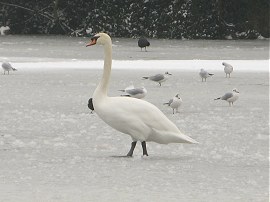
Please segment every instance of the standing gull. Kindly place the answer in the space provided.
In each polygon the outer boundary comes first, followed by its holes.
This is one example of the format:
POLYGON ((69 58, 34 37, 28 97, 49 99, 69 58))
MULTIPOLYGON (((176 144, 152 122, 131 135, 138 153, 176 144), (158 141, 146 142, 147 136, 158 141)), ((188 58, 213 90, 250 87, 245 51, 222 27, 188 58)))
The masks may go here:
POLYGON ((165 74, 157 74, 153 76, 145 77, 142 78, 147 79, 148 79, 155 82, 159 83, 160 87, 161 85, 161 83, 166 81, 172 74, 168 73, 170 72, 165 72, 165 74))
POLYGON ((170 99, 168 103, 164 103, 164 105, 166 105, 170 106, 173 110, 173 114, 174 114, 174 110, 176 110, 176 113, 178 113, 178 109, 181 105, 182 104, 182 100, 179 94, 177 94, 171 99, 170 99))
POLYGON ((6 62, 3 62, 2 65, 3 71, 4 69, 4 75, 7 70, 8 73, 9 75, 9 71, 17 71, 17 69, 13 68, 10 63, 6 62))
POLYGON ((127 93, 127 95, 123 95, 121 96, 126 96, 140 99, 145 97, 147 93, 147 89, 146 91, 145 87, 136 88, 132 85, 130 86, 129 86, 123 90, 118 90, 126 93, 127 93))
POLYGON ((140 141, 143 149, 143 156, 148 156, 146 142, 152 141, 160 144, 177 143, 199 143, 181 132, 174 123, 169 120, 156 106, 146 101, 139 99, 131 99, 127 97, 112 97, 108 96, 109 82, 111 73, 112 59, 112 44, 110 36, 104 33, 99 33, 92 37, 91 40, 86 46, 93 46, 96 44, 102 45, 104 50, 104 64, 102 77, 93 95, 93 104, 97 115, 106 123, 113 128, 121 132, 130 136, 132 140, 131 147, 128 153, 125 157, 131 157, 138 141, 140 141))
POLYGON ((199 74, 202 79, 202 83, 204 79, 205 81, 206 83, 206 78, 207 78, 214 75, 215 74, 209 73, 205 70, 203 68, 201 69, 199 74))
POLYGON ((221 97, 219 97, 213 100, 221 100, 219 99, 224 100, 228 102, 229 102, 229 106, 232 106, 235 101, 239 98, 239 91, 235 88, 231 91, 233 92, 229 92, 224 95, 221 97))
POLYGON ((147 52, 146 47, 151 45, 150 44, 150 43, 146 38, 142 37, 138 40, 138 45, 141 49, 142 52, 142 48, 145 48, 145 52, 146 50, 147 52))
POLYGON ((226 79, 227 77, 228 74, 230 79, 230 75, 233 71, 233 66, 225 62, 223 62, 222 65, 224 65, 224 71, 226 75, 226 79))

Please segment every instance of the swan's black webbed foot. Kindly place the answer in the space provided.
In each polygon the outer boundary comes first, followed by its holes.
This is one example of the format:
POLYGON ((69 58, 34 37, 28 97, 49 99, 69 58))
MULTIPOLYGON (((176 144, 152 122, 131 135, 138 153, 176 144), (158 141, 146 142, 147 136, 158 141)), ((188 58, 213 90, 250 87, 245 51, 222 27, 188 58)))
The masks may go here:
POLYGON ((131 143, 131 147, 130 150, 126 156, 128 157, 132 157, 134 149, 135 149, 137 141, 135 141, 131 143))
POLYGON ((143 151, 143 157, 144 155, 148 156, 146 145, 146 142, 145 141, 141 142, 141 143, 143 151))

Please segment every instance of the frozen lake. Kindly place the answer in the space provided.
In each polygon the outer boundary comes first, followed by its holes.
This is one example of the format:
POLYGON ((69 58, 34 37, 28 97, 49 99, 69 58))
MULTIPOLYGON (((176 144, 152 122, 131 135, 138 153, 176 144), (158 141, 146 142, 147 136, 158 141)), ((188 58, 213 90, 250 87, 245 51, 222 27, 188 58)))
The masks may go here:
POLYGON ((103 54, 101 47, 84 48, 89 39, 52 36, 0 36, 0 60, 9 60, 19 70, 6 75, 0 74, 0 202, 11 202, 51 201, 60 202, 113 201, 174 202, 183 201, 198 202, 205 201, 209 202, 224 201, 263 202, 269 200, 269 58, 269 40, 243 41, 198 41, 152 40, 148 52, 141 52, 135 39, 113 39, 113 55, 114 59, 109 92, 109 96, 120 96, 119 90, 131 84, 147 87, 148 93, 145 99, 155 105, 186 134, 200 142, 199 145, 174 144, 164 145, 148 143, 149 158, 141 158, 142 150, 139 144, 135 149, 133 158, 115 158, 111 156, 127 154, 131 141, 130 137, 111 128, 102 121, 95 113, 91 114, 87 107, 87 103, 100 79, 103 54), (169 70, 173 75, 162 87, 140 78, 169 70), (213 100, 235 87, 240 91, 240 97, 232 108, 224 101, 213 100), (171 109, 162 105, 178 92, 184 101, 179 113, 173 115, 171 109), (202 83, 198 73, 201 66, 212 71, 215 75, 206 82, 202 83), (231 79, 226 79, 221 62, 226 61, 234 65, 234 71, 231 79))
MULTIPOLYGON (((208 60, 264 60, 269 59, 269 40, 228 40, 224 41, 216 40, 165 40, 149 39, 151 44, 146 53, 137 46, 137 39, 133 39, 113 38, 113 59, 116 60, 191 60, 195 59, 208 60)), ((79 38, 60 36, 15 36, 9 35, 0 38, 0 57, 4 56, 10 59, 14 62, 26 61, 28 58, 32 58, 31 61, 38 61, 42 58, 42 61, 50 60, 50 58, 57 60, 63 60, 68 61, 72 59, 83 60, 99 60, 103 59, 102 54, 100 54, 101 47, 90 49, 84 46, 89 42, 89 38, 79 38)))

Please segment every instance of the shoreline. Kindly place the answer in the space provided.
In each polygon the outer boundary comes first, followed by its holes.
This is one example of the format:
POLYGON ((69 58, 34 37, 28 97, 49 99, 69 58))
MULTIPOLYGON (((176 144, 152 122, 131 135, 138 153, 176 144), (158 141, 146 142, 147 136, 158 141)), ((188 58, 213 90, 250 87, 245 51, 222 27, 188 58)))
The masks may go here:
MULTIPOLYGON (((233 66, 235 72, 239 71, 244 72, 269 72, 269 66, 270 60, 113 60, 112 70, 116 69, 127 70, 131 69, 146 70, 163 70, 186 71, 192 71, 190 72, 198 71, 202 68, 211 71, 223 71, 224 66, 221 63, 225 61, 233 66)), ((74 59, 69 61, 51 61, 23 62, 15 62, 11 64, 19 70, 32 69, 38 70, 45 69, 83 69, 103 69, 103 60, 80 60, 74 59)))

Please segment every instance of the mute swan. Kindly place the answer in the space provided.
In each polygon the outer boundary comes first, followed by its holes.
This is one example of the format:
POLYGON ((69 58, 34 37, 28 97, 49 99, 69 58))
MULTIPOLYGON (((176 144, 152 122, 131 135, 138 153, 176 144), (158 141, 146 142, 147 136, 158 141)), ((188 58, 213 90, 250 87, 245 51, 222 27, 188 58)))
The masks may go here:
POLYGON ((146 50, 147 52, 146 47, 151 45, 150 44, 150 43, 146 38, 142 37, 138 40, 138 45, 141 49, 142 52, 142 48, 145 48, 145 52, 146 50))
POLYGON ((172 74, 168 73, 170 72, 165 72, 165 74, 157 74, 153 76, 145 77, 142 78, 147 79, 148 79, 155 82, 159 83, 160 87, 161 85, 161 83, 166 81, 172 74))
POLYGON ((227 77, 228 74, 230 79, 230 75, 233 71, 233 68, 230 64, 223 62, 222 65, 224 65, 224 71, 226 75, 226 79, 227 77))
POLYGON ((8 73, 9 75, 9 71, 17 71, 17 69, 13 68, 10 63, 6 62, 3 62, 2 65, 3 71, 4 69, 4 75, 7 70, 8 73))
POLYGON ((178 112, 178 108, 181 106, 182 102, 182 100, 179 94, 177 94, 171 99, 170 99, 168 103, 164 103, 164 105, 166 105, 170 106, 173 110, 173 114, 174 114, 174 110, 176 110, 176 112, 178 112))
POLYGON ((96 113, 102 120, 113 128, 123 133, 130 135, 132 139, 131 147, 126 157, 132 157, 137 141, 140 141, 143 149, 143 155, 149 156, 148 155, 146 147, 146 142, 154 141, 161 144, 176 143, 199 143, 188 136, 181 133, 179 129, 155 106, 150 103, 140 99, 133 99, 126 97, 108 97, 107 93, 108 89, 112 62, 112 44, 110 36, 104 33, 97 33, 86 46, 92 46, 96 44, 104 45, 104 61, 103 74, 101 80, 93 94, 93 103, 96 113))
POLYGON ((214 75, 214 74, 209 73, 205 70, 203 69, 201 69, 199 74, 202 79, 202 83, 204 78, 205 82, 206 82, 206 78, 207 78, 214 75))
POLYGON ((239 91, 235 88, 231 91, 233 92, 229 92, 224 95, 221 97, 214 99, 215 100, 220 100, 218 99, 224 100, 228 102, 229 102, 229 106, 232 106, 235 101, 239 98, 239 91))
POLYGON ((126 88, 123 90, 118 90, 126 93, 129 95, 123 95, 121 96, 126 96, 140 99, 145 97, 147 93, 147 91, 145 87, 136 88, 132 85, 133 86, 130 86, 126 88))

